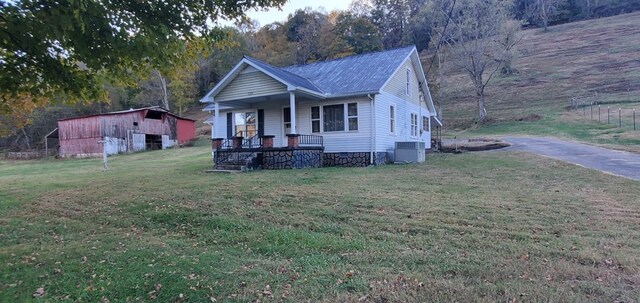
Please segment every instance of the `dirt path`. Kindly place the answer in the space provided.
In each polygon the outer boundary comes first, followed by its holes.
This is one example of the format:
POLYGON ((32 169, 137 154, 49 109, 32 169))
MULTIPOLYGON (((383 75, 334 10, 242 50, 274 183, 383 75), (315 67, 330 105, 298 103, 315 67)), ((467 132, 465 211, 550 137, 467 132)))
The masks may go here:
POLYGON ((607 173, 640 181, 640 154, 613 150, 569 141, 565 141, 554 138, 546 137, 505 137, 504 140, 512 144, 512 146, 504 150, 518 150, 530 152, 575 164, 607 173))

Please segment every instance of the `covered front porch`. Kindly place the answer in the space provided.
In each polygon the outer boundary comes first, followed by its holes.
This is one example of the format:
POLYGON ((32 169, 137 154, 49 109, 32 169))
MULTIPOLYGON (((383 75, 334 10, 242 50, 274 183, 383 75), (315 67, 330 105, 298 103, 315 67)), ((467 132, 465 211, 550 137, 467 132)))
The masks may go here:
POLYGON ((309 115, 300 106, 304 107, 311 102, 318 102, 320 98, 299 93, 289 92, 263 96, 246 98, 226 101, 214 101, 204 108, 214 114, 209 121, 212 125, 212 138, 219 138, 230 139, 223 145, 223 149, 232 146, 232 138, 241 136, 244 140, 242 145, 246 147, 257 147, 261 142, 261 137, 268 136, 273 136, 272 142, 274 147, 289 147, 288 135, 301 134, 300 144, 318 144, 317 137, 310 135, 311 131, 307 125, 299 126, 300 122, 309 122, 309 115))
POLYGON ((323 155, 324 149, 322 136, 290 134, 287 137, 288 144, 284 147, 274 147, 273 140, 275 136, 271 135, 254 136, 250 138, 245 138, 241 136, 235 136, 227 139, 217 138, 212 138, 212 155, 215 169, 220 170, 238 170, 242 171, 260 169, 284 169, 323 167, 323 155))

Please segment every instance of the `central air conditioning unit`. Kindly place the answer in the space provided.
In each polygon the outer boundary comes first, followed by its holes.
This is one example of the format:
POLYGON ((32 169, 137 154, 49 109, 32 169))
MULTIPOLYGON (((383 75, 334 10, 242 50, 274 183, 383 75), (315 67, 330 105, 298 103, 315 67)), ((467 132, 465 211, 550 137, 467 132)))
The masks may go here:
POLYGON ((425 142, 415 142, 395 142, 395 163, 420 163, 425 161, 425 142))

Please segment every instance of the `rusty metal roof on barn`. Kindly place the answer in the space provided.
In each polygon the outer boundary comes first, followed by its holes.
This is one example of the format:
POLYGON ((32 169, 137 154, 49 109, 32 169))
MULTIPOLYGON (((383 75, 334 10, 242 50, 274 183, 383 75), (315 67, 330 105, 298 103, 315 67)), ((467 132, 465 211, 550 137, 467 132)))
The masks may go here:
POLYGON ((149 107, 145 107, 126 110, 116 111, 104 113, 94 114, 82 116, 60 119, 57 121, 62 121, 76 119, 80 119, 90 117, 100 116, 107 115, 112 115, 125 114, 129 113, 142 111, 147 110, 160 111, 165 112, 170 115, 180 119, 193 121, 195 122, 196 120, 179 116, 170 112, 170 111, 160 106, 151 106, 149 107))
POLYGON ((301 65, 295 65, 282 68, 282 70, 308 80, 312 83, 319 89, 318 91, 330 96, 339 96, 375 92, 379 91, 382 87, 415 48, 414 46, 407 47, 372 53, 362 54, 333 60, 301 65))

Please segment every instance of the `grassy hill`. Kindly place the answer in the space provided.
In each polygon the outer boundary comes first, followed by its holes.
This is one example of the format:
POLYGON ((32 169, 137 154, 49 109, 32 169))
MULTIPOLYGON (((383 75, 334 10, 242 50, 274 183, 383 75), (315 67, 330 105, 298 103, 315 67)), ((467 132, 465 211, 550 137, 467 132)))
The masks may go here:
MULTIPOLYGON (((446 80, 440 98, 443 108, 443 115, 451 135, 477 135, 515 133, 562 136, 597 143, 613 145, 622 148, 640 151, 640 131, 633 132, 631 128, 631 114, 633 107, 640 111, 640 27, 638 23, 640 12, 550 27, 550 32, 534 29, 523 31, 524 37, 519 47, 521 55, 513 64, 519 73, 506 77, 498 77, 488 86, 486 107, 491 123, 478 129, 471 122, 475 112, 475 94, 467 75, 452 69, 445 70, 446 80), (588 107, 585 118, 581 111, 573 114, 566 109, 572 97, 576 97, 579 103, 599 102, 605 104, 601 108, 602 121, 606 121, 604 114, 607 106, 616 111, 611 123, 617 123, 617 109, 623 108, 623 129, 592 121, 588 107)), ((428 65, 429 59, 425 57, 424 64, 428 65)))
POLYGON ((228 175, 203 173, 211 165, 209 143, 202 139, 195 147, 110 156, 110 170, 102 171, 101 159, 0 162, 0 302, 311 302, 522 302, 560 301, 565 302, 631 302, 638 299, 640 283, 640 205, 634 202, 640 194, 638 183, 545 158, 511 152, 454 155, 435 154, 423 165, 391 165, 372 168, 330 168, 299 170, 265 171, 228 175))

